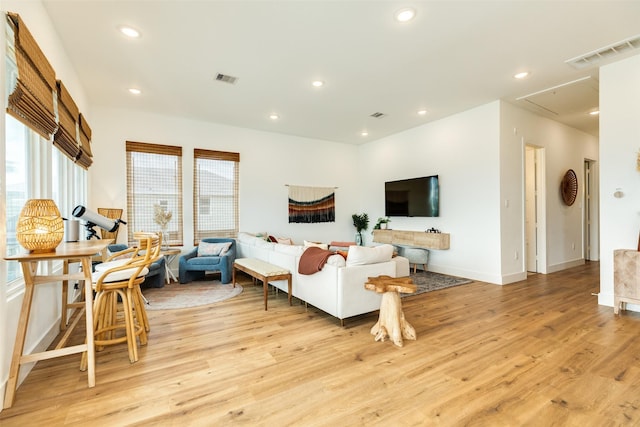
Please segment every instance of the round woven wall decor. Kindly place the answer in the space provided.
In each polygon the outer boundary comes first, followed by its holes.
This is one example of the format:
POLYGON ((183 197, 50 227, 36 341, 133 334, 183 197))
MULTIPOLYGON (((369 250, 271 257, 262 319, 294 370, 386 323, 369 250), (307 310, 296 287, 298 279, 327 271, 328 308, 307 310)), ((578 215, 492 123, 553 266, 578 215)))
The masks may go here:
POLYGON ((561 192, 564 203, 568 206, 572 206, 575 201, 578 193, 578 184, 577 177, 575 173, 571 168, 565 174, 562 180, 561 185, 561 192))

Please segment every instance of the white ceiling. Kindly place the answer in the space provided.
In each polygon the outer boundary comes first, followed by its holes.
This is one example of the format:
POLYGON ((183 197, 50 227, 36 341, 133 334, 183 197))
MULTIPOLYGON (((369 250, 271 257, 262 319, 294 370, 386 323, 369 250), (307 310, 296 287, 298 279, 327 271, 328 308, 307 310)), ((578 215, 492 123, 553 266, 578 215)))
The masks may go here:
MULTIPOLYGON (((597 135, 597 118, 586 114, 598 106, 598 65, 578 70, 564 61, 640 34, 640 1, 400 1, 368 0, 211 1, 169 0, 157 1, 43 0, 92 105, 132 109, 312 138, 357 144, 387 136, 500 98, 597 135), (406 24, 394 21, 394 12, 409 5, 417 10, 416 18, 406 24), (129 41, 116 30, 123 23, 141 30, 142 38, 129 41), (235 85, 214 80, 218 72, 239 78, 235 85), (532 74, 525 80, 515 80, 512 75, 525 69, 532 74), (134 97, 126 90, 133 85, 144 92, 134 97), (310 86, 313 79, 327 82, 321 89, 310 86), (268 117, 273 112, 281 116, 276 122, 268 117), (386 114, 381 118, 369 117, 377 111, 386 114), (421 108, 429 111, 424 117, 416 114, 421 108)), ((640 52, 636 49, 604 63, 640 52)))

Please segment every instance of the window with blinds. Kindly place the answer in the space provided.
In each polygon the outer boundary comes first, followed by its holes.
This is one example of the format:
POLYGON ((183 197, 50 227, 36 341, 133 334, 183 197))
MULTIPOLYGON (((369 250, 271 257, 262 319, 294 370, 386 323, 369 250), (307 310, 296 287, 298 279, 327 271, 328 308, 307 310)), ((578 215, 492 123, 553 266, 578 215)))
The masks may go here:
POLYGON ((211 237, 235 237, 238 232, 238 221, 239 169, 240 157, 238 153, 216 151, 199 149, 194 149, 194 193, 193 197, 194 209, 194 244, 198 244, 202 238, 211 237))
POLYGON ((71 95, 61 81, 56 79, 55 71, 40 48, 25 24, 18 14, 6 13, 6 62, 7 112, 47 140, 53 139, 53 144, 71 160, 85 169, 92 165, 91 130, 78 108, 71 95))
POLYGON ((168 245, 183 246, 182 214, 182 147, 126 141, 127 175, 128 241, 134 243, 133 233, 137 231, 163 231, 168 245), (157 208, 166 213, 171 211, 171 218, 164 229, 162 223, 157 221, 156 213, 157 208))

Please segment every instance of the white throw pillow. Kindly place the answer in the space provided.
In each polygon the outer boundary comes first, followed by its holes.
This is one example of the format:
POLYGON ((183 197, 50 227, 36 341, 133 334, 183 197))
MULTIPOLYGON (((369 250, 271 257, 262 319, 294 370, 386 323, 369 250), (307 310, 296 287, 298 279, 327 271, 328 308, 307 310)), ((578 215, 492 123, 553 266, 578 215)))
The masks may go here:
POLYGON ((350 246, 349 249, 346 261, 347 266, 363 265, 380 263, 390 261, 392 257, 394 248, 389 243, 373 247, 357 246, 350 246))
POLYGON ((198 246, 198 250, 197 255, 198 257, 207 256, 221 256, 225 254, 229 249, 232 243, 232 242, 213 243, 205 242, 200 242, 198 246))
POLYGON ((294 244, 291 238, 283 237, 276 237, 277 243, 281 244, 290 245, 294 245, 294 244))
POLYGON ((340 255, 336 254, 337 255, 332 255, 328 257, 326 264, 331 265, 337 267, 344 267, 346 264, 344 257, 340 255))

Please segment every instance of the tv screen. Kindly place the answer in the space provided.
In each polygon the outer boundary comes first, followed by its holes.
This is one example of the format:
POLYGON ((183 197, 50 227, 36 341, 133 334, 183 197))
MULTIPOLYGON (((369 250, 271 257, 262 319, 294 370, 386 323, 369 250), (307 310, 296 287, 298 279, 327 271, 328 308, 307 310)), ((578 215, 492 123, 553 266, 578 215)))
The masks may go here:
POLYGON ((407 217, 439 217, 439 188, 438 175, 394 181, 385 182, 385 216, 394 217, 404 216, 407 217))

